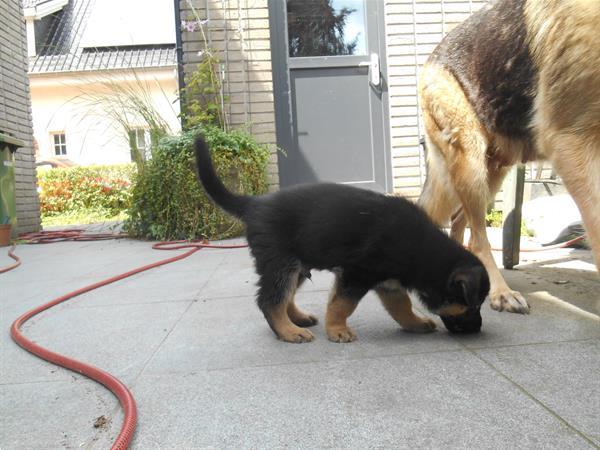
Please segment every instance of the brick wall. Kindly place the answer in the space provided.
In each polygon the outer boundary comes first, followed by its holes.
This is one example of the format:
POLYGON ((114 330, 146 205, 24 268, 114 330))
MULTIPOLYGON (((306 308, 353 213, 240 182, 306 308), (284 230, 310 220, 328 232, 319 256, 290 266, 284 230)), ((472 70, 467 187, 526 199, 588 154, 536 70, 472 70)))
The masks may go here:
POLYGON ((16 196, 18 227, 19 232, 33 231, 40 229, 39 206, 36 185, 35 160, 32 144, 33 140, 29 86, 27 74, 26 44, 25 25, 22 17, 21 0, 2 0, 2 7, 0 13, 0 129, 26 142, 26 147, 18 150, 16 154, 16 196))
MULTIPOLYGON (((269 23, 268 0, 180 0, 181 19, 187 21, 199 19, 207 21, 203 26, 210 47, 217 52, 225 69, 223 84, 225 96, 228 100, 224 108, 232 127, 247 127, 259 142, 271 144, 272 154, 269 166, 269 182, 271 189, 275 189, 279 183, 277 162, 273 90, 272 79, 269 23)), ((182 36, 184 71, 186 75, 194 71, 202 58, 198 53, 204 49, 204 39, 201 31, 188 32, 184 30, 182 36)))

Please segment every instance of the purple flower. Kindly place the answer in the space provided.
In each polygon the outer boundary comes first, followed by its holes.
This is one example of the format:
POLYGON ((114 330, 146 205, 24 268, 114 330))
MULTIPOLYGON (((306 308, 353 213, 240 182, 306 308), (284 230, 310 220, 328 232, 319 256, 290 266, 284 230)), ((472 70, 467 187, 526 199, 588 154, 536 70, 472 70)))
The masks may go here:
POLYGON ((189 32, 193 32, 199 29, 203 25, 207 23, 208 23, 208 19, 204 19, 206 20, 196 20, 188 21, 182 20, 181 25, 184 30, 189 32))

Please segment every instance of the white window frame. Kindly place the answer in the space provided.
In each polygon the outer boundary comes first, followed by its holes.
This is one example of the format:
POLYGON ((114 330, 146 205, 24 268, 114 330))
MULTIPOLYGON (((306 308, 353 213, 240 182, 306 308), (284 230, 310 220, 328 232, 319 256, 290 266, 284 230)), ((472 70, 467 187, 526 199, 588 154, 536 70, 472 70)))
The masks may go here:
POLYGON ((66 136, 65 131, 58 131, 50 133, 51 139, 51 146, 53 150, 52 154, 54 158, 55 157, 66 157, 68 153, 67 149, 66 136), (56 138, 58 138, 58 143, 56 139, 56 138))
POLYGON ((151 142, 150 129, 143 127, 136 127, 131 129, 135 140, 136 149, 141 155, 144 160, 148 160, 151 159, 151 142))

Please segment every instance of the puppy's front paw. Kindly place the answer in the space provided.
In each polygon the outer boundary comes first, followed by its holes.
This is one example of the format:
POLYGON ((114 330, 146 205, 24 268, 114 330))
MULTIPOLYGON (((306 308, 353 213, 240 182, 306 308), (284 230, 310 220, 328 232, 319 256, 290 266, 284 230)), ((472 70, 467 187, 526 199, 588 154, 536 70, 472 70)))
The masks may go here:
POLYGON ((530 308, 524 297, 517 291, 509 290, 501 290, 490 292, 490 304, 493 310, 504 311, 523 314, 527 314, 530 312, 530 308))
POLYGON ((286 342, 295 343, 301 343, 310 342, 314 340, 314 336, 311 331, 300 327, 289 328, 278 332, 278 338, 286 342))
POLYGON ((436 330, 436 326, 435 322, 431 319, 427 318, 420 318, 415 316, 416 320, 408 324, 403 324, 402 327, 403 331, 418 333, 427 333, 432 332, 436 330))
POLYGON ((346 343, 351 342, 357 339, 357 335, 351 328, 347 327, 329 327, 326 331, 330 341, 338 343, 346 343))

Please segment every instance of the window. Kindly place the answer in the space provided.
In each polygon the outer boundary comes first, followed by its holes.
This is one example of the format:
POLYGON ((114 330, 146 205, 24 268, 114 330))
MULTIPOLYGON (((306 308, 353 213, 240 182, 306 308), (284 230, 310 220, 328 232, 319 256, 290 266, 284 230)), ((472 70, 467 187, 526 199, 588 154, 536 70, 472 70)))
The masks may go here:
POLYGON ((142 128, 131 129, 130 136, 131 156, 133 161, 138 160, 135 156, 136 153, 140 155, 142 159, 146 160, 151 159, 151 142, 150 133, 148 129, 142 128))
POLYGON ((366 30, 364 8, 364 0, 287 0, 288 45, 290 57, 361 55, 366 54, 366 30))
POLYGON ((67 154, 66 137, 64 132, 57 133, 53 133, 52 136, 53 141, 54 153, 57 156, 63 156, 67 154))

